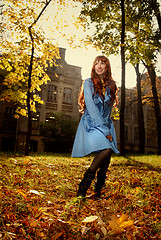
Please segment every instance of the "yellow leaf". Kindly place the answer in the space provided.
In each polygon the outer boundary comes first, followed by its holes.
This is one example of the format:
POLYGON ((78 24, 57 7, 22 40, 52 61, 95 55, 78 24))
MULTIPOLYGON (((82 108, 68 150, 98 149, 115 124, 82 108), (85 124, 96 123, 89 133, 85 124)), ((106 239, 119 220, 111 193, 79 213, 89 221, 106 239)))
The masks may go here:
POLYGON ((26 166, 30 161, 29 160, 25 160, 24 163, 26 166))
POLYGON ((140 187, 136 187, 135 190, 136 193, 139 193, 140 189, 140 187))
POLYGON ((134 222, 133 220, 129 220, 127 221, 126 221, 121 224, 120 223, 120 227, 124 229, 132 226, 134 222))
POLYGON ((124 214, 120 217, 118 217, 114 215, 112 215, 111 220, 109 222, 109 226, 111 230, 109 233, 111 235, 119 234, 123 232, 122 231, 126 228, 133 226, 134 222, 133 220, 126 220, 130 217, 128 215, 124 214))

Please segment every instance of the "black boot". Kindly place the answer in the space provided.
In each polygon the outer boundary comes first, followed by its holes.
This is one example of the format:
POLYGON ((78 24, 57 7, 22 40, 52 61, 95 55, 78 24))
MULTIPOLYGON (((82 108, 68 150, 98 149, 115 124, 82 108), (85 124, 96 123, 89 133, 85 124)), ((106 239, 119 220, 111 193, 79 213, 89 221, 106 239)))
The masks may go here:
POLYGON ((95 196, 96 198, 100 198, 101 196, 101 190, 103 186, 105 183, 106 178, 106 174, 101 172, 100 169, 97 173, 97 179, 94 186, 95 188, 94 192, 95 190, 95 196))
POLYGON ((78 194, 77 192, 77 197, 81 196, 81 197, 85 198, 87 191, 90 186, 92 181, 95 177, 95 172, 94 172, 89 168, 85 173, 83 178, 79 185, 78 194))

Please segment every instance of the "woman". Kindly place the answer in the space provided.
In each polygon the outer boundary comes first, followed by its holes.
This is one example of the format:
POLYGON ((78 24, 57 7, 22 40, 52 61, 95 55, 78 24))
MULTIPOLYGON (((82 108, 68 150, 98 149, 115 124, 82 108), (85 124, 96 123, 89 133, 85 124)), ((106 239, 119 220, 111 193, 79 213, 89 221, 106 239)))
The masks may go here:
POLYGON ((83 114, 78 127, 73 147, 72 153, 72 157, 81 157, 86 155, 90 153, 97 152, 97 154, 88 170, 85 173, 82 181, 80 182, 78 191, 77 196, 85 197, 88 189, 90 186, 92 181, 95 177, 96 172, 98 169, 97 176, 97 180, 95 184, 95 192, 97 197, 100 197, 101 191, 106 179, 106 174, 110 161, 112 151, 118 154, 115 131, 113 123, 110 117, 113 105, 117 103, 117 87, 115 82, 112 77, 111 73, 111 69, 109 59, 104 56, 97 56, 94 61, 91 73, 91 78, 85 80, 82 86, 79 98, 80 112, 83 114))

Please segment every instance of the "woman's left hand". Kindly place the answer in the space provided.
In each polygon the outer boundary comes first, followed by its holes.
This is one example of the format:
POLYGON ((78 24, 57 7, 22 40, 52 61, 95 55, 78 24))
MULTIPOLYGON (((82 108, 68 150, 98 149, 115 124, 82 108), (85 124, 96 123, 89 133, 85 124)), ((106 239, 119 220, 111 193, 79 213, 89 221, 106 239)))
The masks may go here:
POLYGON ((112 141, 112 135, 109 135, 105 137, 108 139, 111 143, 112 141))

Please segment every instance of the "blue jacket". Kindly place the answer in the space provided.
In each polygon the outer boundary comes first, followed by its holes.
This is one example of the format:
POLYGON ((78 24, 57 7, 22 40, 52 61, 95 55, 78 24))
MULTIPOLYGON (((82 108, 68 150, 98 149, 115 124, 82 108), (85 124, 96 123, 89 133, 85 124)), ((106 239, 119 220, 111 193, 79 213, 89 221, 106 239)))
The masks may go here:
POLYGON ((120 153, 117 149, 116 135, 113 123, 110 117, 112 109, 112 107, 110 104, 110 90, 108 86, 106 89, 104 103, 98 93, 93 98, 93 84, 90 78, 84 81, 84 94, 86 107, 80 121, 75 138, 72 153, 72 157, 81 157, 93 152, 97 152, 104 149, 110 148, 116 153, 120 153), (112 135, 112 143, 105 137, 108 135, 112 135))

